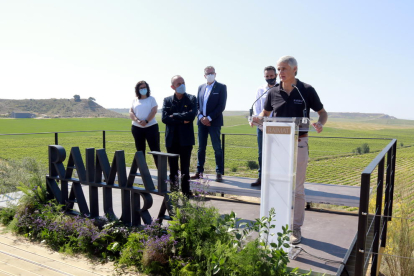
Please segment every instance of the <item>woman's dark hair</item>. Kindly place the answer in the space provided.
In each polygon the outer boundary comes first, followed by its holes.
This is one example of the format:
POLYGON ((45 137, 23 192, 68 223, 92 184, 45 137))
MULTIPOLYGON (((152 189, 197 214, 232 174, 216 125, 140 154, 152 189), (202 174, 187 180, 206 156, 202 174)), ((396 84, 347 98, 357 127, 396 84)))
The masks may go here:
POLYGON ((137 99, 141 99, 141 94, 139 93, 139 89, 140 85, 145 84, 147 88, 147 92, 146 96, 149 97, 150 95, 150 88, 147 82, 146 84, 146 81, 139 81, 136 86, 135 89, 136 96, 139 98, 137 99))

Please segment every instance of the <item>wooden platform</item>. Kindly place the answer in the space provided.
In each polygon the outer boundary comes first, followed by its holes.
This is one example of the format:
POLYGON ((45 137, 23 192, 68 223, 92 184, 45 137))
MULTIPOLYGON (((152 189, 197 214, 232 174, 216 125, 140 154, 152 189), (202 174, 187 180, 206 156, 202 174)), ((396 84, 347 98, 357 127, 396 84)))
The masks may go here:
MULTIPOLYGON (((312 203, 320 203, 344 206, 359 207, 360 188, 355 186, 348 186, 313 183, 306 182, 305 187, 306 201, 312 203)), ((223 182, 214 182, 215 175, 206 175, 205 177, 208 181, 209 186, 208 191, 216 193, 221 193, 233 195, 256 197, 260 198, 261 194, 260 187, 253 187, 249 184, 254 183, 255 179, 243 177, 227 176, 223 176, 223 182)), ((155 180, 157 174, 156 170, 150 170, 151 175, 155 180)), ((136 179, 136 183, 142 184, 141 179, 136 179)))

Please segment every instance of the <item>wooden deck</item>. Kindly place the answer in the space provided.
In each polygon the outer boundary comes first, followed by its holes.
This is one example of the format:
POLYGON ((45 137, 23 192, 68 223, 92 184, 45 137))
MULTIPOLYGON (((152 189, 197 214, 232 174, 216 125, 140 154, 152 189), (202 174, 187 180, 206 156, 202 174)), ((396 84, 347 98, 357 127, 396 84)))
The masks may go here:
MULTIPOLYGON (((359 207, 360 188, 355 186, 348 186, 313 183, 306 182, 305 187, 306 201, 310 203, 320 203, 344 206, 359 207)), ((260 187, 253 187, 249 184, 254 183, 255 179, 243 177, 227 176, 223 176, 223 182, 214 182, 215 175, 206 175, 205 177, 208 181, 209 186, 208 191, 217 193, 221 193, 233 195, 256 197, 260 198, 261 194, 260 187)), ((156 170, 149 170, 154 180, 157 179, 157 174, 156 170)), ((141 179, 136 179, 136 183, 142 184, 141 179)))

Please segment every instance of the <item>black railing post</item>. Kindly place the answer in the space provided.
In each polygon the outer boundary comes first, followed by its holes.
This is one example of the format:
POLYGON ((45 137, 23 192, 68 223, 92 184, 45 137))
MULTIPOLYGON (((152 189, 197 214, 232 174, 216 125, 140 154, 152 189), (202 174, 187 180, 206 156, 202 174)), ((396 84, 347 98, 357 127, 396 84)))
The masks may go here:
POLYGON ((58 132, 55 132, 55 145, 58 145, 58 132))
POLYGON ((386 178, 385 187, 384 212, 383 210, 384 217, 383 222, 383 226, 384 230, 382 231, 381 240, 381 247, 386 247, 387 229, 388 221, 390 216, 389 211, 390 211, 389 207, 390 203, 390 190, 391 184, 392 164, 393 148, 387 152, 386 178))
POLYGON ((370 189, 370 180, 371 174, 362 173, 361 176, 360 202, 359 210, 358 229, 356 245, 356 252, 355 275, 360 276, 365 275, 364 271, 366 247, 365 242, 366 244, 366 234, 368 218, 369 197, 370 189))
POLYGON ((103 148, 106 149, 106 137, 104 129, 102 132, 103 137, 102 135, 103 139, 103 148))
POLYGON ((395 140, 395 142, 392 148, 392 170, 390 184, 391 184, 390 189, 390 199, 389 212, 389 216, 388 220, 391 221, 392 212, 393 206, 394 185, 395 175, 396 155, 397 149, 397 140, 395 140))
POLYGON ((225 134, 222 134, 222 148, 223 164, 223 174, 224 176, 225 161, 225 134))
POLYGON ((381 230, 382 207, 383 189, 384 175, 384 171, 385 157, 383 157, 378 166, 377 190, 377 195, 376 199, 374 223, 374 238, 372 252, 373 252, 372 256, 372 260, 371 275, 377 276, 378 261, 379 245, 381 230))

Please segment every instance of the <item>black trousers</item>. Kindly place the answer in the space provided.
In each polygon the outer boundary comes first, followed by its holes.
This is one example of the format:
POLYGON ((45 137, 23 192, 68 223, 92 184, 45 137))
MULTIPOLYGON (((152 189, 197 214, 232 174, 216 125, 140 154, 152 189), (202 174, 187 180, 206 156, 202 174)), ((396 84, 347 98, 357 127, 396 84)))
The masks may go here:
POLYGON ((170 180, 173 182, 177 181, 176 177, 178 176, 178 172, 179 168, 178 163, 178 159, 180 160, 181 176, 181 189, 184 195, 189 196, 190 192, 190 187, 189 180, 190 178, 189 173, 191 154, 193 146, 181 146, 177 143, 173 143, 172 147, 167 147, 167 152, 170 153, 180 154, 179 158, 175 157, 169 157, 168 161, 170 169, 170 180))
MULTIPOLYGON (((150 127, 142 128, 132 125, 131 131, 135 141, 136 150, 139 151, 143 151, 145 157, 146 146, 146 142, 148 142, 149 147, 151 151, 160 151, 159 130, 158 124, 155 124, 151 126, 150 127)), ((158 169, 158 161, 157 156, 152 156, 154 157, 154 161, 158 169)))

